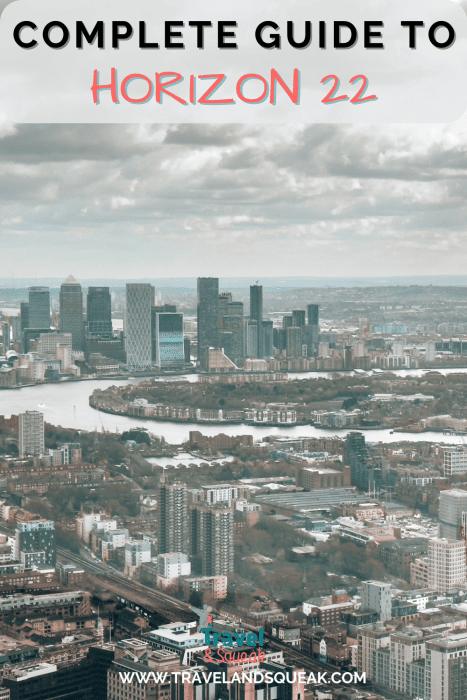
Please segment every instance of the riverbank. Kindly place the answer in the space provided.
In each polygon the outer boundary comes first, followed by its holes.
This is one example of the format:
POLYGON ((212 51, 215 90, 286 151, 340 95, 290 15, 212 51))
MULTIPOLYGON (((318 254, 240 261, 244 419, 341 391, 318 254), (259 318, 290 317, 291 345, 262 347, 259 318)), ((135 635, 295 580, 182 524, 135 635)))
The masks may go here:
MULTIPOLYGON (((0 392, 0 415, 11 416, 30 410, 38 410, 44 415, 44 419, 48 424, 76 430, 119 433, 140 427, 142 422, 141 418, 121 415, 111 415, 101 414, 89 405, 89 388, 86 382, 75 382, 60 386, 53 384, 31 386, 19 392, 13 390, 0 392)), ((202 425, 202 434, 208 436, 214 436, 221 432, 230 436, 245 434, 252 435, 255 441, 260 441, 269 435, 278 437, 297 438, 309 437, 326 439, 335 435, 343 438, 349 433, 359 429, 355 427, 339 429, 335 428, 327 429, 310 425, 299 426, 293 425, 274 427, 259 424, 243 425, 213 425, 207 423, 202 425)), ((375 443, 418 442, 426 442, 462 445, 466 439, 462 436, 444 436, 435 432, 399 434, 390 429, 374 430, 368 433, 368 440, 375 443)), ((182 444, 188 441, 190 431, 200 430, 200 424, 170 422, 160 423, 144 421, 150 432, 164 437, 169 444, 182 444)), ((103 390, 114 385, 125 386, 129 384, 129 380, 101 380, 97 382, 99 388, 103 390)))

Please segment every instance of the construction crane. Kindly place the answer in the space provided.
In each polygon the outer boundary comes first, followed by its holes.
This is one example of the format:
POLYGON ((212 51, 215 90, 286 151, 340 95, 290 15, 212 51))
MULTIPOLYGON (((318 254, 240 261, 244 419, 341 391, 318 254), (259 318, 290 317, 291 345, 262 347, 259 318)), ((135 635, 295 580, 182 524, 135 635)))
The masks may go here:
POLYGON ((97 405, 95 407, 98 413, 100 422, 101 424, 102 432, 103 434, 107 434, 108 431, 105 430, 103 423, 101 414, 99 409, 97 405))

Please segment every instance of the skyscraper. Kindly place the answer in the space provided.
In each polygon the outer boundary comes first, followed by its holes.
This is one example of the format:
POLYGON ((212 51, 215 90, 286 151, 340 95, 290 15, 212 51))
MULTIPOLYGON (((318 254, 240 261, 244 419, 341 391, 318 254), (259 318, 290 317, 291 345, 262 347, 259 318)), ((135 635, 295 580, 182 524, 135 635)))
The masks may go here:
POLYGON ((26 570, 29 570, 36 566, 55 568, 56 560, 55 531, 54 522, 42 519, 38 521, 24 522, 18 523, 15 531, 14 554, 16 559, 21 562, 26 570))
POLYGON ((130 369, 143 370, 152 366, 152 352, 151 311, 155 301, 155 291, 153 285, 146 283, 131 283, 126 285, 126 313, 125 344, 127 359, 127 364, 130 369))
POLYGON ((59 299, 60 305, 60 317, 59 328, 62 333, 72 333, 72 349, 76 351, 84 351, 84 345, 83 301, 81 286, 71 274, 61 286, 59 299))
POLYGON ((111 296, 108 287, 89 287, 87 297, 87 335, 92 336, 98 336, 104 338, 112 338, 111 296))
POLYGON ((29 319, 29 323, 27 327, 37 329, 50 329, 50 292, 48 287, 38 286, 33 286, 29 288, 29 301, 28 305, 29 319))
POLYGON ((382 472, 381 467, 373 464, 366 444, 364 434, 357 432, 351 432, 346 437, 346 441, 344 445, 344 464, 350 466, 351 472, 351 484, 364 491, 371 489, 378 488, 382 485, 382 472))
POLYGON ((233 554, 233 509, 220 504, 215 506, 196 505, 192 510, 192 554, 200 553, 202 561, 202 572, 204 576, 226 575, 234 570, 233 554))
POLYGON ((259 285, 252 285, 250 288, 250 319, 257 322, 257 357, 261 360, 264 356, 264 343, 262 323, 263 319, 263 288, 259 285))
POLYGON ((219 329, 218 325, 219 317, 219 278, 198 278, 197 285, 198 301, 197 312, 198 334, 198 361, 201 369, 206 371, 208 368, 208 353, 207 351, 210 347, 219 348, 219 329))
POLYGON ((29 328, 29 303, 27 302, 21 302, 20 305, 21 328, 21 331, 25 330, 23 329, 29 328))
POLYGON ((179 313, 155 313, 153 316, 153 359, 156 365, 161 369, 179 369, 183 370, 185 365, 183 329, 183 314, 179 313))
POLYGON ((302 347, 303 338, 302 337, 302 328, 293 326, 288 327, 286 332, 287 352, 287 357, 292 357, 297 358, 303 356, 302 347))
POLYGON ((189 553, 188 527, 187 510, 187 490, 186 485, 181 483, 169 484, 166 479, 166 477, 162 477, 159 483, 158 494, 158 547, 159 553, 180 552, 189 553))
POLYGON ((8 322, 3 322, 1 323, 2 327, 2 340, 4 349, 4 353, 8 351, 10 347, 10 326, 8 322))
POLYGON ((316 304, 309 304, 307 307, 308 325, 306 326, 305 339, 307 346, 307 355, 311 356, 317 352, 319 341, 319 306, 316 304))
POLYGON ((19 416, 19 452, 20 456, 39 456, 44 454, 44 419, 43 414, 37 411, 27 411, 19 416))
POLYGON ((273 321, 263 321, 263 347, 264 357, 271 357, 274 355, 273 336, 274 329, 273 328, 273 321))
POLYGON ((293 310, 292 313, 292 325, 297 327, 301 327, 301 328, 305 327, 306 319, 306 314, 304 310, 293 310))

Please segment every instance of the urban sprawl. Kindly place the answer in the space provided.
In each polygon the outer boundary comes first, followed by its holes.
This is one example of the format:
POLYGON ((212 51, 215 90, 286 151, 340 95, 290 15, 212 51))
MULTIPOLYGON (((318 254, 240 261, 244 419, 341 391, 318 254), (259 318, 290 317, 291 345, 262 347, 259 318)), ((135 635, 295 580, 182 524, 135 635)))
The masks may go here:
POLYGON ((61 286, 0 287, 0 700, 464 700, 467 696, 467 355, 467 290, 462 287, 263 288, 260 284, 222 291, 217 278, 198 278, 197 289, 158 289, 149 283, 83 287, 72 275, 61 286), (76 386, 86 387, 86 407, 76 406, 70 424, 40 398, 52 386, 64 397, 76 386), (95 430, 80 425, 80 410, 95 412, 95 430), (108 429, 114 417, 120 428, 108 429))

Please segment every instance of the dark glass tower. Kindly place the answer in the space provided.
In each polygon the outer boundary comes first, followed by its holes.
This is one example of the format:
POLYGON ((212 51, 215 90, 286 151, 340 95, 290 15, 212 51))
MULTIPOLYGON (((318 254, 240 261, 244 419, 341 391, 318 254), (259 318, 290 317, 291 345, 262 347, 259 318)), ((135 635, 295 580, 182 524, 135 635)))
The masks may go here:
POLYGON ((319 343, 319 306, 316 304, 309 304, 307 307, 308 324, 306 328, 306 333, 305 335, 307 347, 307 352, 308 356, 311 356, 317 352, 319 343))
POLYGON ((208 351, 209 347, 219 348, 219 329, 218 325, 219 317, 219 278, 198 278, 197 284, 198 300, 197 312, 198 332, 198 361, 201 369, 207 371, 208 369, 208 351))
POLYGON ((29 304, 26 302, 21 302, 20 307, 20 313, 21 331, 25 330, 25 329, 30 327, 29 324, 29 304))
POLYGON ((264 343, 262 322, 263 318, 263 288, 259 285, 250 286, 250 319, 256 321, 257 325, 257 334, 258 338, 257 345, 257 355, 259 359, 264 358, 264 343))
POLYGON ((50 292, 48 287, 33 286, 29 288, 29 323, 28 328, 46 329, 50 328, 51 323, 50 318, 50 292))
POLYGON ((60 321, 59 326, 62 333, 72 333, 72 348, 76 351, 84 351, 83 299, 81 286, 71 274, 60 287, 60 321))
POLYGON ((105 338, 112 338, 111 301, 110 291, 108 287, 89 287, 87 297, 87 335, 92 336, 99 336, 105 338))

